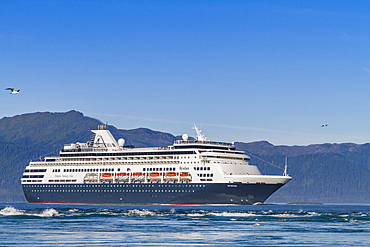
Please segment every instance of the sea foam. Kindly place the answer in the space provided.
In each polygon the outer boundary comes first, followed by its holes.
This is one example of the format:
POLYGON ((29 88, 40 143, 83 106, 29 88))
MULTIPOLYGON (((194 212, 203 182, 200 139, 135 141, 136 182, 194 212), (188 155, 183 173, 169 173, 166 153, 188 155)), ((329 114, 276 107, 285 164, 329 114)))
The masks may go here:
POLYGON ((5 209, 0 210, 0 215, 5 216, 20 215, 24 215, 25 210, 19 210, 14 208, 14 207, 9 206, 7 207, 3 208, 5 209))

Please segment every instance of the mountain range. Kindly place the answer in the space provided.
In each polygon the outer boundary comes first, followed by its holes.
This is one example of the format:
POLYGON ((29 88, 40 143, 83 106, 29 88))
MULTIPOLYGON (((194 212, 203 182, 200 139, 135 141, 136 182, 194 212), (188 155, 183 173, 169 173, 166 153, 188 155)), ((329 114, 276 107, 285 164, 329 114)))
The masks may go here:
MULTIPOLYGON (((248 143, 234 142, 237 149, 245 151, 251 158, 250 163, 257 165, 263 174, 282 174, 286 160, 288 160, 288 173, 292 176, 293 180, 283 187, 267 200, 268 203, 291 203, 295 202, 318 203, 370 203, 370 144, 345 143, 341 144, 318 144, 303 146, 276 146, 266 141, 248 143)), ((91 139, 92 135, 91 130, 96 128, 98 124, 103 124, 99 120, 88 117, 79 112, 73 110, 63 113, 40 112, 24 114, 0 119, 0 202, 25 202, 20 182, 23 172, 29 161, 42 158, 49 155, 57 155, 64 144, 76 142, 85 142, 91 139)), ((109 126, 109 130, 116 139, 124 138, 128 144, 138 147, 169 146, 176 140, 180 138, 170 134, 144 128, 140 128, 127 130, 109 126)))

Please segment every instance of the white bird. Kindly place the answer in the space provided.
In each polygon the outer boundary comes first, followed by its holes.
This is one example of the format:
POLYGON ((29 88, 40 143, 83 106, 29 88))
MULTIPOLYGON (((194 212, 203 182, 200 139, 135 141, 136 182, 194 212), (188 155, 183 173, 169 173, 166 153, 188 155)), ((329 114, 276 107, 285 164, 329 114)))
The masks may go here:
POLYGON ((20 91, 20 89, 16 90, 13 89, 15 88, 7 88, 4 90, 9 90, 12 92, 9 94, 18 94, 20 91))
POLYGON ((320 127, 324 127, 328 126, 328 124, 324 124, 320 127))

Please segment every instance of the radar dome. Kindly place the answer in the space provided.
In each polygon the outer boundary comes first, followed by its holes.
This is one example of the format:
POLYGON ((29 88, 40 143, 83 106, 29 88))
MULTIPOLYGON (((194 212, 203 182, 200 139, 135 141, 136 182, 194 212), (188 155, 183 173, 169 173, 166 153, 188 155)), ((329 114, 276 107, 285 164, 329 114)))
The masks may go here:
POLYGON ((188 134, 183 134, 182 137, 183 140, 186 141, 187 141, 189 137, 188 134))
POLYGON ((118 145, 121 147, 123 147, 125 143, 125 140, 122 138, 121 137, 118 141, 118 145))

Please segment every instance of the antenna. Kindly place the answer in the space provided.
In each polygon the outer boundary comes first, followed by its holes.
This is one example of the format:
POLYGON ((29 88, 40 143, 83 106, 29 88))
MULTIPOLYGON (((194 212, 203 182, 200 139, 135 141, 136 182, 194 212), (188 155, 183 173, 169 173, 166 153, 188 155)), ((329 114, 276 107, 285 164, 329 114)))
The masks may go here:
POLYGON ((288 159, 286 155, 285 160, 285 166, 283 176, 288 176, 287 171, 287 159, 288 159))
POLYGON ((206 141, 207 139, 204 134, 201 133, 201 129, 200 131, 194 123, 194 125, 193 130, 194 128, 197 134, 197 140, 200 141, 206 141))

